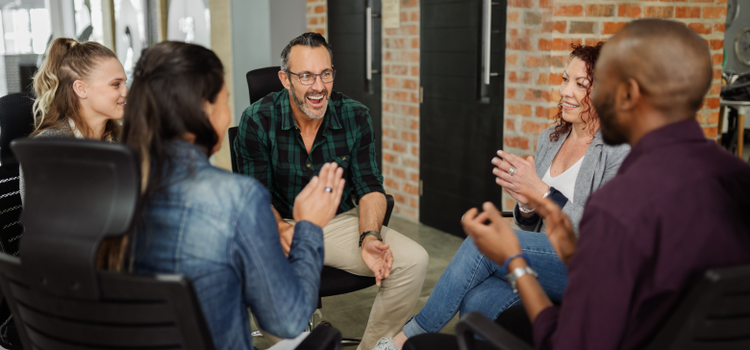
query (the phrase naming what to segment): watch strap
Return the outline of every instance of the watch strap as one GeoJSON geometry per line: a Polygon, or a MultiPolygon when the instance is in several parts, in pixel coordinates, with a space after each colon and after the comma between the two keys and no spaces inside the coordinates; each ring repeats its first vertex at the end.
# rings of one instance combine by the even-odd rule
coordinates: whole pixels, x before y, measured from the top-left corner
{"type": "Polygon", "coordinates": [[[359,238],[359,246],[361,249],[363,241],[366,237],[371,235],[376,237],[379,241],[383,242],[382,236],[379,233],[379,232],[372,230],[370,230],[362,233],[359,238]]]}

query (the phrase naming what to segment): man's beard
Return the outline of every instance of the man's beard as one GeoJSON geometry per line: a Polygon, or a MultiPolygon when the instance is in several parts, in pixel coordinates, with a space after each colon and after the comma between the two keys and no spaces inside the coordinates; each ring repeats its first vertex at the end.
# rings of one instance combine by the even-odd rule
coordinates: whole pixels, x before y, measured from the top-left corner
{"type": "Polygon", "coordinates": [[[290,82],[291,87],[290,91],[292,95],[294,101],[298,108],[310,118],[314,120],[318,120],[323,118],[327,109],[327,99],[328,93],[327,89],[320,91],[310,91],[306,92],[303,99],[298,98],[295,92],[294,85],[290,82]],[[319,115],[315,115],[313,110],[308,109],[306,104],[307,96],[316,95],[321,95],[321,93],[324,97],[322,102],[324,105],[319,115]]]}
{"type": "Polygon", "coordinates": [[[614,110],[613,98],[609,100],[599,101],[592,101],[595,109],[600,120],[600,126],[602,133],[602,138],[605,144],[612,145],[618,145],[628,142],[620,127],[616,123],[616,113],[614,110]]]}

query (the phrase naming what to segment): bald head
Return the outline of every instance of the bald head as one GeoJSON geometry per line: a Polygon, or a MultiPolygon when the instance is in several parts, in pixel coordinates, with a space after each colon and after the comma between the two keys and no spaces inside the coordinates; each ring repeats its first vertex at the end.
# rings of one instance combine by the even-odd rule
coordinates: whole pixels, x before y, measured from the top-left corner
{"type": "Polygon", "coordinates": [[[638,83],[641,92],[651,106],[662,112],[668,117],[683,119],[694,116],[710,86],[712,78],[712,66],[710,54],[704,40],[684,24],[672,21],[656,19],[643,19],[630,22],[609,40],[603,48],[598,64],[605,66],[622,82],[632,78],[638,83]]]}

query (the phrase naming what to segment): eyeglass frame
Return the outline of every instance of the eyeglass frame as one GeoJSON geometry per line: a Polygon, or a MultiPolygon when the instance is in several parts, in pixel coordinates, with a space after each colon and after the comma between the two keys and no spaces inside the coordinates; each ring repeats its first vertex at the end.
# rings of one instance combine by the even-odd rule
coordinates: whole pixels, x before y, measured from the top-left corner
{"type": "Polygon", "coordinates": [[[332,75],[332,80],[329,82],[324,82],[321,76],[327,72],[323,71],[325,72],[319,74],[307,73],[294,73],[289,70],[284,71],[288,74],[291,74],[297,76],[300,83],[304,86],[310,86],[314,85],[317,80],[318,77],[320,77],[323,84],[328,84],[332,83],[335,79],[336,71],[335,69],[331,69],[332,75]],[[303,74],[308,74],[314,76],[313,81],[312,83],[308,84],[303,83],[300,76],[303,74]]]}

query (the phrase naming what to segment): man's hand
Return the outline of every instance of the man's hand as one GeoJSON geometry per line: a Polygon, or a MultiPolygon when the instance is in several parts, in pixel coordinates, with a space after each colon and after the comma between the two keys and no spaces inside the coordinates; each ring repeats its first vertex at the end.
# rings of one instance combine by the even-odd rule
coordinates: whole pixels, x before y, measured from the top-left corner
{"type": "Polygon", "coordinates": [[[294,226],[285,222],[283,224],[279,224],[279,234],[282,248],[287,258],[290,251],[294,233],[294,226]]]}
{"type": "Polygon", "coordinates": [[[295,198],[293,210],[293,216],[295,221],[309,221],[318,226],[323,227],[333,218],[338,208],[341,199],[345,181],[342,177],[343,173],[343,168],[338,167],[336,163],[325,163],[321,169],[318,176],[314,176],[311,180],[295,198]]]}
{"type": "Polygon", "coordinates": [[[380,241],[374,236],[366,236],[362,243],[361,253],[362,259],[374,274],[376,279],[376,285],[380,286],[383,279],[387,278],[390,274],[393,261],[393,256],[389,248],[389,245],[380,241]]]}
{"type": "Polygon", "coordinates": [[[502,266],[507,258],[513,255],[521,253],[520,245],[517,237],[515,233],[503,218],[501,214],[491,202],[487,202],[483,204],[483,212],[479,214],[477,209],[473,208],[466,212],[461,220],[464,230],[472,239],[480,252],[496,263],[502,266]]]}
{"type": "Polygon", "coordinates": [[[577,236],[568,216],[564,214],[559,206],[549,199],[531,196],[527,196],[529,200],[529,205],[545,220],[546,228],[546,233],[552,246],[563,263],[567,265],[575,252],[577,241],[577,236]]]}

